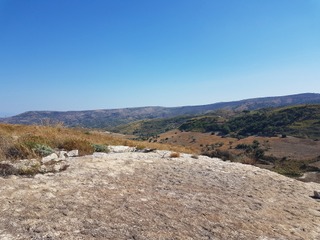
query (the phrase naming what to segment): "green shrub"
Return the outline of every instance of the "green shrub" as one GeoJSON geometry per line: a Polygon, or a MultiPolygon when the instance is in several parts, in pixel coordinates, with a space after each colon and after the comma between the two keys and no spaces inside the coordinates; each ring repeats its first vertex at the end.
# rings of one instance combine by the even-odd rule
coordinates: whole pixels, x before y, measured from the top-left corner
{"type": "Polygon", "coordinates": [[[108,153],[110,151],[108,147],[109,146],[97,144],[93,144],[94,152],[103,152],[108,153]]]}
{"type": "Polygon", "coordinates": [[[35,153],[43,157],[46,156],[50,155],[50,154],[54,153],[54,150],[50,147],[46,145],[40,144],[35,144],[34,148],[32,149],[36,152],[35,153]]]}

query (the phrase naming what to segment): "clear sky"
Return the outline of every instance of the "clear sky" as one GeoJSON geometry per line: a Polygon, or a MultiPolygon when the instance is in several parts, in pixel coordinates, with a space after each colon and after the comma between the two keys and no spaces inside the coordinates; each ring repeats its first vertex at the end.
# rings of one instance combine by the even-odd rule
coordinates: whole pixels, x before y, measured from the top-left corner
{"type": "Polygon", "coordinates": [[[30,110],[77,110],[100,109],[147,106],[175,106],[204,104],[258,97],[286,95],[307,92],[320,92],[320,0],[0,0],[0,112],[8,114],[19,113],[30,110]]]}

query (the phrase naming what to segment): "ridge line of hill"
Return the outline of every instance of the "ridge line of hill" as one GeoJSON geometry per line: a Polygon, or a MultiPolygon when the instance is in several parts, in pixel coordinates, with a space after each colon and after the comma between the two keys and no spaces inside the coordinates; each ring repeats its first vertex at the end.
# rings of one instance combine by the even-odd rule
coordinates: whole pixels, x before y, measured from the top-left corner
{"type": "Polygon", "coordinates": [[[246,110],[255,110],[263,108],[288,106],[302,104],[316,104],[320,103],[320,93],[303,93],[299,94],[275,97],[266,97],[246,99],[238,101],[224,102],[220,102],[211,104],[190,106],[170,107],[162,107],[158,106],[112,109],[87,110],[83,111],[30,111],[14,116],[6,118],[0,118],[0,122],[18,124],[35,124],[56,123],[58,122],[70,127],[104,128],[109,129],[120,125],[145,119],[167,118],[185,115],[203,114],[212,111],[222,109],[226,109],[238,112],[246,110]]]}

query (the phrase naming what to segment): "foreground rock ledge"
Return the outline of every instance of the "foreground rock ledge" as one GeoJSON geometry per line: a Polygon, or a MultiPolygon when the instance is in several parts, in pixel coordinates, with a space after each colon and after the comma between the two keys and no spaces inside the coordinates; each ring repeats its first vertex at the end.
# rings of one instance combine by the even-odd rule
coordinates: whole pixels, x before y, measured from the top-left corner
{"type": "Polygon", "coordinates": [[[68,159],[70,166],[66,171],[54,174],[36,175],[33,179],[13,176],[9,178],[0,178],[1,193],[0,198],[0,239],[291,239],[320,239],[320,203],[310,197],[314,190],[320,190],[320,184],[299,182],[269,171],[246,165],[230,163],[201,156],[197,160],[183,153],[180,158],[168,158],[165,152],[144,153],[129,152],[105,154],[68,159]]]}

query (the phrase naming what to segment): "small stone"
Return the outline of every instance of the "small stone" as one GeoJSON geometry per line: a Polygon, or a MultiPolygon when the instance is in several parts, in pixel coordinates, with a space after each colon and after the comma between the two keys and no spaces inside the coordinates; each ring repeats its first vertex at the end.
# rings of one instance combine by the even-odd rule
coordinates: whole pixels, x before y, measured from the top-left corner
{"type": "Polygon", "coordinates": [[[79,151],[77,150],[71,150],[73,151],[69,151],[67,154],[68,157],[74,157],[79,156],[79,151]]]}

